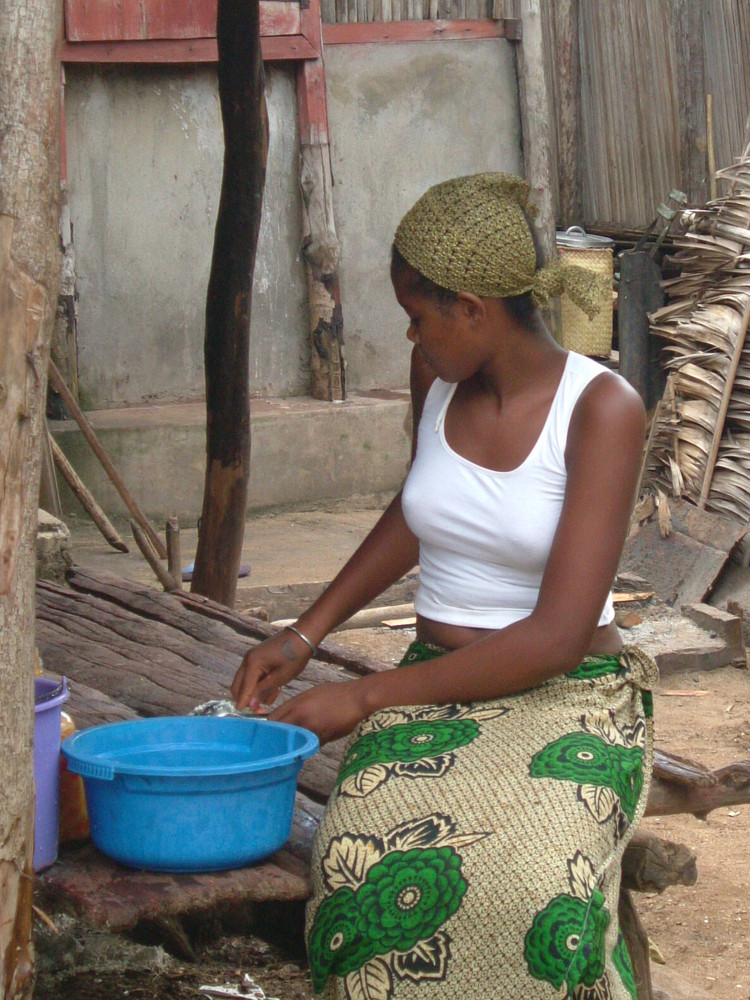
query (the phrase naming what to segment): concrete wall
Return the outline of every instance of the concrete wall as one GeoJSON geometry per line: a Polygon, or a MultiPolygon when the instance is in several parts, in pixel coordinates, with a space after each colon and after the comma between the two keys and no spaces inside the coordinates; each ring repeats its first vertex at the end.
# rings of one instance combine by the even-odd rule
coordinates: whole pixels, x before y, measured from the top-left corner
{"type": "MultiPolygon", "coordinates": [[[[215,69],[175,67],[70,67],[66,71],[66,120],[69,197],[74,233],[79,296],[79,367],[83,402],[88,408],[200,397],[203,393],[203,331],[205,302],[222,174],[223,141],[215,69]]],[[[306,391],[309,355],[304,334],[307,317],[305,274],[299,251],[301,224],[298,179],[298,140],[294,78],[290,72],[269,65],[266,80],[271,136],[262,221],[254,281],[251,374],[252,391],[262,395],[296,395],[306,391]]]]}
{"type": "Polygon", "coordinates": [[[401,217],[430,185],[454,176],[488,170],[521,173],[520,124],[512,44],[502,40],[454,41],[330,46],[325,53],[331,130],[335,218],[342,249],[340,272],[349,385],[362,389],[401,385],[407,381],[410,346],[406,340],[406,318],[393,296],[388,275],[391,240],[401,217]]]}
{"type": "MultiPolygon", "coordinates": [[[[79,366],[83,403],[91,409],[201,397],[203,390],[203,314],[221,177],[223,143],[214,69],[202,67],[69,67],[66,71],[67,156],[71,217],[74,226],[79,295],[79,366]]],[[[393,298],[388,277],[389,246],[399,217],[429,185],[453,175],[488,169],[519,171],[522,166],[512,45],[503,40],[462,41],[329,47],[326,51],[336,222],[343,250],[340,270],[349,386],[353,389],[388,388],[406,385],[408,352],[404,319],[393,298]]],[[[254,287],[251,339],[251,391],[267,397],[305,395],[310,380],[305,273],[300,257],[301,224],[294,70],[289,66],[266,66],[271,141],[254,287]]]]}

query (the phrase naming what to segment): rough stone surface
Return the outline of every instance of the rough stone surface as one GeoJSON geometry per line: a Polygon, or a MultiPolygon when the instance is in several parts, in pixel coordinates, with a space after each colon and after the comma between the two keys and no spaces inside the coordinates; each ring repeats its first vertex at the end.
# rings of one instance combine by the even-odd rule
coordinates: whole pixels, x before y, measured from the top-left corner
{"type": "Polygon", "coordinates": [[[38,517],[36,554],[36,573],[37,579],[44,579],[59,583],[64,582],[66,572],[72,564],[72,550],[70,533],[64,522],[39,508],[38,517]]]}

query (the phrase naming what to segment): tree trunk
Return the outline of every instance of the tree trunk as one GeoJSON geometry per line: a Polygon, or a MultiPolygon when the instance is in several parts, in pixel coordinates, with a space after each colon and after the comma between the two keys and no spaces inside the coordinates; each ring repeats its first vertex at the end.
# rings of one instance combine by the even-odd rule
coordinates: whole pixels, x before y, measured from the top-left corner
{"type": "Polygon", "coordinates": [[[0,6],[0,703],[3,721],[0,731],[0,767],[4,802],[0,818],[0,993],[7,1000],[32,996],[34,971],[31,926],[34,830],[33,734],[34,590],[36,527],[49,346],[57,303],[60,268],[58,220],[59,192],[59,113],[61,6],[56,0],[5,0],[0,6]]]}
{"type": "Polygon", "coordinates": [[[260,222],[268,143],[268,130],[259,26],[259,0],[242,3],[219,0],[217,17],[218,75],[225,144],[224,168],[207,299],[204,349],[206,386],[207,432],[206,476],[192,591],[229,606],[234,603],[244,530],[250,458],[249,385],[249,339],[252,281],[260,222]]]}

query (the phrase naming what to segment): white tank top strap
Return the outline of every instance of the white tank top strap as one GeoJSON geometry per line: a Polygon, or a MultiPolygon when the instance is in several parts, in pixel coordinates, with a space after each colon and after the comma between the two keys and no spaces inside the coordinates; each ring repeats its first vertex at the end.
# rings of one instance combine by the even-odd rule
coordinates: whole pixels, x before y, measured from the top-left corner
{"type": "MultiPolygon", "coordinates": [[[[454,395],[457,388],[457,383],[442,384],[446,386],[444,398],[437,415],[434,427],[435,432],[439,433],[444,423],[447,410],[454,395]]],[[[440,384],[437,379],[433,385],[440,384]]]]}

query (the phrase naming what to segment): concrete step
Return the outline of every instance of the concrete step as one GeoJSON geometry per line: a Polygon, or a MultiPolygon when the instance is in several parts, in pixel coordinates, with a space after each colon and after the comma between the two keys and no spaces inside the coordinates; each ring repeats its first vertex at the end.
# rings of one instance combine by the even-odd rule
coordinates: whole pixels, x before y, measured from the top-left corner
{"type": "MultiPolygon", "coordinates": [[[[408,390],[353,393],[343,403],[327,403],[305,397],[251,400],[251,465],[248,512],[344,498],[357,495],[396,492],[405,477],[410,453],[410,411],[408,390]]],[[[135,499],[147,515],[161,521],[166,513],[174,513],[187,522],[196,521],[201,513],[205,470],[205,404],[201,401],[91,412],[86,414],[99,440],[135,499]]],[[[74,420],[50,421],[50,429],[71,463],[108,515],[126,514],[125,506],[74,420]]],[[[64,513],[81,510],[76,499],[63,481],[60,488],[64,513]]]]}

